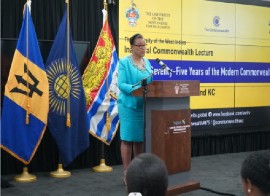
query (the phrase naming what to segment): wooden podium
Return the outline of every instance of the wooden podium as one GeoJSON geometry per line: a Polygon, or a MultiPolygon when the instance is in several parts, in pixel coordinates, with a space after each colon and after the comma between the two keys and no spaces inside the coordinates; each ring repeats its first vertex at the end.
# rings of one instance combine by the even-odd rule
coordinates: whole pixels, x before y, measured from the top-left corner
{"type": "MultiPolygon", "coordinates": [[[[200,188],[199,182],[190,179],[191,159],[191,123],[190,96],[198,96],[200,92],[200,85],[199,81],[182,81],[154,81],[150,84],[146,86],[146,94],[145,117],[146,122],[145,135],[145,148],[146,152],[150,152],[160,157],[166,164],[169,176],[169,185],[167,195],[174,195],[195,190],[200,188]]],[[[133,96],[143,96],[145,88],[141,87],[133,92],[133,96]]]]}

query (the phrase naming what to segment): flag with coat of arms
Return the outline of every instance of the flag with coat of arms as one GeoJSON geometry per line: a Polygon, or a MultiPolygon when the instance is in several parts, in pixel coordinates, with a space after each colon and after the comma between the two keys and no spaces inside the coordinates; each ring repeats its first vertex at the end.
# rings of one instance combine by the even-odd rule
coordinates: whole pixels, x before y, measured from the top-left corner
{"type": "Polygon", "coordinates": [[[83,77],[83,84],[86,94],[87,112],[90,123],[90,128],[89,126],[90,134],[92,135],[106,144],[109,145],[115,136],[119,125],[119,120],[117,104],[117,97],[119,94],[119,90],[117,84],[117,76],[118,58],[113,38],[110,27],[108,21],[106,10],[103,10],[105,13],[103,26],[96,45],[95,49],[91,58],[84,72],[83,77]]]}

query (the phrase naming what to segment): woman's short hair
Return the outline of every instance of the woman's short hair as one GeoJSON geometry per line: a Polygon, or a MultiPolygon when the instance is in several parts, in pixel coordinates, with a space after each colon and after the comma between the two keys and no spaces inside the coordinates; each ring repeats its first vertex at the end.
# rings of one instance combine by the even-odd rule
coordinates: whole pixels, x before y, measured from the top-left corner
{"type": "Polygon", "coordinates": [[[244,180],[249,179],[253,185],[254,185],[260,189],[263,193],[270,193],[270,151],[264,151],[260,152],[256,152],[251,154],[243,161],[241,169],[241,176],[244,180]]]}
{"type": "Polygon", "coordinates": [[[142,39],[143,37],[141,34],[137,33],[138,34],[134,34],[131,38],[130,36],[130,40],[129,38],[130,45],[134,45],[136,39],[142,39]]]}

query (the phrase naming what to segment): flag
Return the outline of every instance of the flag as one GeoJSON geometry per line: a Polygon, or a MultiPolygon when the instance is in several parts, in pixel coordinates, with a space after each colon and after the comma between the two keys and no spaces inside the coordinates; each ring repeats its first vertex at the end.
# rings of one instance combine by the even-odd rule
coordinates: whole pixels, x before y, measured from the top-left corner
{"type": "Polygon", "coordinates": [[[87,112],[90,123],[90,134],[102,141],[106,144],[109,145],[113,139],[116,134],[117,128],[118,130],[119,120],[117,102],[116,100],[119,93],[119,90],[117,86],[117,76],[118,58],[116,50],[110,28],[107,20],[105,20],[104,24],[102,29],[96,46],[93,54],[84,72],[83,77],[83,84],[86,94],[87,112]]]}
{"type": "Polygon", "coordinates": [[[73,46],[71,32],[69,34],[69,39],[68,37],[67,18],[67,10],[66,10],[56,36],[46,63],[46,69],[49,82],[49,106],[48,127],[58,147],[61,161],[61,163],[65,166],[69,165],[77,156],[89,147],[89,123],[87,115],[85,97],[84,91],[82,85],[82,81],[75,53],[73,46]]]}
{"type": "Polygon", "coordinates": [[[25,164],[29,164],[33,157],[40,143],[46,128],[49,105],[49,100],[48,89],[49,91],[48,81],[37,39],[34,27],[30,13],[30,1],[28,1],[25,7],[23,21],[11,66],[7,83],[6,83],[3,101],[1,136],[1,148],[3,149],[25,164]]]}

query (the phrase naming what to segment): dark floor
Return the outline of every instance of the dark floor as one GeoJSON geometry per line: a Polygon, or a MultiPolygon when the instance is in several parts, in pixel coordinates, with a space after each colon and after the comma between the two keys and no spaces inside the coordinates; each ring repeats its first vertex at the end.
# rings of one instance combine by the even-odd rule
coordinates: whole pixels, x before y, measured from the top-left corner
{"type": "MultiPolygon", "coordinates": [[[[49,173],[33,173],[37,178],[36,182],[28,183],[30,182],[23,183],[14,181],[14,175],[2,176],[2,181],[8,183],[12,186],[8,188],[1,188],[1,195],[40,196],[38,195],[50,196],[73,195],[80,196],[88,195],[103,196],[127,196],[122,176],[122,165],[112,166],[113,170],[114,171],[106,173],[93,172],[91,169],[71,170],[71,177],[62,179],[54,178],[50,177],[49,173]]],[[[199,181],[201,186],[201,189],[182,194],[180,196],[201,196],[228,195],[243,196],[242,187],[239,173],[241,164],[243,160],[250,152],[246,152],[242,153],[235,153],[196,157],[192,157],[192,163],[191,176],[192,180],[199,181]]]]}

